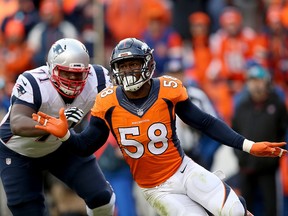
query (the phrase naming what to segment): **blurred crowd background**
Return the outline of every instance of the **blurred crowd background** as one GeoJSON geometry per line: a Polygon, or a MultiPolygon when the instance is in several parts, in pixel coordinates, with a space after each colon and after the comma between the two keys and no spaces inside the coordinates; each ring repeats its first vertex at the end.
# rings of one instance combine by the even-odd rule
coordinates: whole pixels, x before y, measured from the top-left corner
{"type": "MultiPolygon", "coordinates": [[[[134,37],[144,40],[153,50],[157,66],[154,76],[171,75],[181,79],[186,86],[196,88],[201,92],[193,102],[201,104],[204,99],[210,101],[217,116],[222,119],[235,130],[255,141],[280,141],[287,140],[288,73],[288,0],[57,0],[0,0],[0,113],[1,119],[8,110],[11,90],[18,75],[26,70],[46,64],[46,55],[53,42],[64,37],[77,38],[87,46],[91,57],[91,63],[101,64],[109,69],[109,60],[112,49],[123,38],[134,37]]],[[[246,198],[249,210],[256,216],[288,216],[288,159],[256,159],[232,150],[225,149],[218,143],[208,144],[207,137],[201,138],[201,134],[194,130],[188,129],[179,121],[178,130],[187,154],[206,168],[212,170],[218,168],[232,167],[226,175],[226,180],[238,193],[246,198]]],[[[127,167],[118,151],[114,139],[109,137],[104,148],[95,153],[106,176],[114,188],[117,196],[117,216],[156,216],[138,192],[127,167]]],[[[50,180],[47,184],[47,204],[51,210],[51,215],[80,215],[84,215],[83,203],[74,193],[66,191],[55,182],[50,180]]],[[[5,196],[1,194],[0,216],[10,215],[5,206],[5,196]]]]}

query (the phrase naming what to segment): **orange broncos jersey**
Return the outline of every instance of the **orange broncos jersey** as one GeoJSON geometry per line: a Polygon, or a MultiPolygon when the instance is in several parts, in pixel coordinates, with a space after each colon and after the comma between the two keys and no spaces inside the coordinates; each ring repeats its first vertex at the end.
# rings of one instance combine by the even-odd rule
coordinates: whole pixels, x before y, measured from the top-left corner
{"type": "Polygon", "coordinates": [[[121,87],[111,87],[105,89],[97,95],[95,104],[91,111],[91,115],[98,117],[104,120],[112,132],[116,139],[126,161],[129,165],[134,179],[140,187],[149,188],[157,186],[164,182],[175,173],[181,164],[184,153],[180,145],[179,139],[177,137],[175,123],[176,118],[175,113],[175,107],[176,103],[187,99],[188,97],[186,90],[181,81],[172,77],[165,76],[152,79],[152,86],[148,97],[144,103],[140,108],[135,105],[127,99],[121,87]]]}

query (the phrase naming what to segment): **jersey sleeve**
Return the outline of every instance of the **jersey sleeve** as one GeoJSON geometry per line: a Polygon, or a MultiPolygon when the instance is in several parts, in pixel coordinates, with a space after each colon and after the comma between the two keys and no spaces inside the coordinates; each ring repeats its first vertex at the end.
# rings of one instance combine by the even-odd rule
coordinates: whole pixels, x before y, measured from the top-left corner
{"type": "Polygon", "coordinates": [[[27,73],[25,73],[20,75],[16,81],[14,86],[12,90],[12,101],[13,103],[24,104],[37,110],[41,105],[41,95],[39,87],[36,81],[31,74],[27,73]]]}
{"type": "Polygon", "coordinates": [[[175,104],[177,104],[178,102],[185,101],[187,98],[188,100],[188,94],[186,88],[180,80],[174,77],[170,76],[161,76],[160,79],[162,89],[161,92],[163,98],[167,98],[167,97],[175,104]]]}
{"type": "Polygon", "coordinates": [[[95,102],[91,110],[91,115],[95,117],[101,118],[101,119],[105,120],[105,114],[107,111],[111,106],[111,105],[115,99],[114,96],[116,89],[116,87],[111,86],[104,89],[99,93],[97,94],[95,102]]]}

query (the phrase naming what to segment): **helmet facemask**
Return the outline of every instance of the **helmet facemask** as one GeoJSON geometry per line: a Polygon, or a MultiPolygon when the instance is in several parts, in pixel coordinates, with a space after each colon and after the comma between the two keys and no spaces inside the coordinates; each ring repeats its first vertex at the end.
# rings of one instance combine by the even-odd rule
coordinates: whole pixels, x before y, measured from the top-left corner
{"type": "Polygon", "coordinates": [[[59,65],[55,65],[52,70],[51,80],[55,86],[59,93],[68,98],[74,98],[81,93],[84,88],[86,83],[86,79],[90,70],[90,67],[84,67],[84,65],[78,64],[78,66],[71,67],[67,67],[59,65]],[[63,73],[74,73],[77,78],[78,79],[72,79],[68,77],[63,76],[62,72],[63,73]]]}
{"type": "Polygon", "coordinates": [[[123,86],[125,91],[129,91],[133,92],[139,90],[143,85],[145,83],[151,78],[154,72],[155,68],[155,63],[153,64],[151,63],[152,55],[146,55],[145,58],[139,58],[142,62],[141,68],[134,70],[130,72],[120,72],[119,69],[119,64],[121,61],[130,60],[135,60],[138,58],[128,58],[124,60],[120,60],[114,63],[112,68],[114,81],[117,85],[119,85],[123,86]]]}
{"type": "Polygon", "coordinates": [[[110,60],[110,64],[112,73],[113,80],[115,84],[123,86],[125,91],[134,92],[138,90],[148,81],[152,78],[155,68],[156,64],[153,57],[153,50],[144,42],[138,39],[134,38],[127,38],[120,41],[113,50],[110,60]],[[125,61],[131,61],[133,60],[141,60],[142,63],[140,68],[136,70],[131,66],[133,69],[131,72],[126,70],[125,73],[119,70],[119,65],[125,61]]]}

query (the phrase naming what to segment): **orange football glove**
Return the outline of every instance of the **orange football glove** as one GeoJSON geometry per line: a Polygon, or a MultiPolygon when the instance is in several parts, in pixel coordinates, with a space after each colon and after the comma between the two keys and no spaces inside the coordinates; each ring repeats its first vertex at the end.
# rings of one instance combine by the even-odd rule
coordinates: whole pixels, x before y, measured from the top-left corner
{"type": "Polygon", "coordinates": [[[70,136],[70,133],[68,129],[68,123],[66,117],[64,113],[64,108],[61,108],[59,111],[59,118],[56,118],[48,115],[42,112],[37,112],[37,114],[33,113],[32,116],[33,120],[38,122],[41,125],[35,125],[35,128],[43,130],[57,137],[62,141],[63,141],[67,140],[70,136]]]}
{"type": "Polygon", "coordinates": [[[287,150],[280,148],[281,147],[287,144],[285,143],[287,142],[257,142],[252,145],[252,146],[249,153],[255,156],[262,157],[281,157],[286,154],[287,154],[287,150]]]}

